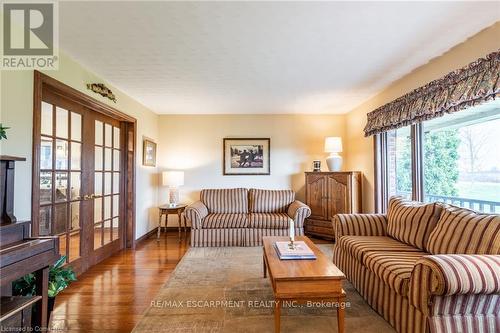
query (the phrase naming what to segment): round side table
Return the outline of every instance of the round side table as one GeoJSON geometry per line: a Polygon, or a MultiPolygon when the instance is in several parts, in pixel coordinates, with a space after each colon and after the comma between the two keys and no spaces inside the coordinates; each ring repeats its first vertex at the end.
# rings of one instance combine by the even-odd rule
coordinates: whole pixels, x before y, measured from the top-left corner
{"type": "MultiPolygon", "coordinates": [[[[159,221],[157,233],[157,239],[159,239],[161,230],[161,226],[162,216],[165,215],[165,228],[167,231],[168,220],[168,216],[171,214],[177,214],[178,218],[178,231],[179,243],[181,239],[181,226],[182,222],[183,214],[182,214],[187,206],[186,204],[177,204],[176,206],[164,205],[160,206],[159,209],[159,221]]],[[[184,217],[184,233],[186,233],[186,221],[184,217]]]]}

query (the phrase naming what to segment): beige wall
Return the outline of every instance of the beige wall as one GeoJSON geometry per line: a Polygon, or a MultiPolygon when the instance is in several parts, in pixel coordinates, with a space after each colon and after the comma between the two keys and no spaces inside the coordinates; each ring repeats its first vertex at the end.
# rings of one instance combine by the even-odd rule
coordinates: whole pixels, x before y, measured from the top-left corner
{"type": "Polygon", "coordinates": [[[439,78],[454,70],[462,67],[477,59],[497,50],[500,48],[500,22],[491,27],[482,31],[465,42],[454,47],[441,56],[432,60],[390,85],[380,93],[351,111],[346,115],[347,139],[347,151],[346,162],[349,169],[362,171],[364,175],[363,188],[363,211],[368,212],[374,212],[374,175],[373,142],[372,137],[365,138],[363,131],[366,121],[366,114],[371,111],[431,81],[439,78]]]}
{"type": "MultiPolygon", "coordinates": [[[[138,127],[137,140],[138,144],[137,157],[137,188],[136,217],[136,237],[139,237],[157,225],[157,215],[156,211],[157,199],[157,172],[156,168],[142,166],[142,140],[143,134],[157,141],[158,135],[158,116],[139,103],[112,86],[107,84],[115,94],[118,102],[114,103],[105,98],[86,90],[86,83],[93,82],[106,82],[83,67],[61,52],[60,56],[59,71],[48,71],[44,73],[113,107],[136,118],[138,127]]],[[[0,121],[6,126],[12,127],[8,132],[8,140],[1,140],[0,149],[1,154],[21,156],[26,157],[28,161],[18,163],[16,167],[15,214],[19,220],[26,220],[31,218],[31,172],[33,96],[33,70],[25,71],[0,71],[0,77],[1,86],[0,121]]]]}
{"type": "MultiPolygon", "coordinates": [[[[322,169],[327,170],[323,148],[325,136],[345,136],[344,116],[323,115],[169,115],[160,116],[159,131],[160,142],[159,161],[160,171],[174,169],[185,170],[185,185],[180,189],[181,201],[188,202],[198,200],[200,189],[207,188],[251,187],[273,189],[292,189],[297,192],[297,199],[304,200],[304,171],[311,170],[313,160],[318,159],[322,161],[322,169]],[[271,141],[271,176],[222,176],[222,151],[223,139],[228,137],[269,137],[271,141]]],[[[167,189],[159,188],[159,202],[164,203],[168,201],[167,189]]]]}

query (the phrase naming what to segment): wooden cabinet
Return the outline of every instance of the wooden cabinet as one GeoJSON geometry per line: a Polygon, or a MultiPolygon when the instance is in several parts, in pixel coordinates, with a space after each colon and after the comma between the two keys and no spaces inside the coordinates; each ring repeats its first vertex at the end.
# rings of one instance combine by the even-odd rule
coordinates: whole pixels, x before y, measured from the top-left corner
{"type": "Polygon", "coordinates": [[[311,216],[305,222],[305,233],[315,236],[332,239],[334,238],[334,232],[331,220],[335,214],[346,213],[359,213],[361,210],[361,172],[306,172],[305,176],[306,196],[306,203],[311,209],[311,216]]]}

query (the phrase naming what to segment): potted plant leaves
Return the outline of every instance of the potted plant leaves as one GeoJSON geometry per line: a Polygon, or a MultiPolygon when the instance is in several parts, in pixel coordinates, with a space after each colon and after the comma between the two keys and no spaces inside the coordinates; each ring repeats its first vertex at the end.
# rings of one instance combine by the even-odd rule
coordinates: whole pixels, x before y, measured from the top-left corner
{"type": "MultiPolygon", "coordinates": [[[[74,281],[76,281],[76,275],[71,266],[63,266],[66,260],[66,256],[62,256],[55,264],[50,267],[49,271],[48,294],[48,301],[47,322],[49,321],[50,315],[53,310],[55,302],[55,298],[61,291],[65,289],[74,281]]],[[[31,296],[35,295],[36,286],[35,285],[36,279],[34,274],[28,274],[23,277],[13,282],[13,294],[19,296],[31,296]]]]}
{"type": "Polygon", "coordinates": [[[10,128],[8,127],[4,127],[2,123],[0,123],[0,140],[5,139],[7,139],[6,130],[10,128]]]}

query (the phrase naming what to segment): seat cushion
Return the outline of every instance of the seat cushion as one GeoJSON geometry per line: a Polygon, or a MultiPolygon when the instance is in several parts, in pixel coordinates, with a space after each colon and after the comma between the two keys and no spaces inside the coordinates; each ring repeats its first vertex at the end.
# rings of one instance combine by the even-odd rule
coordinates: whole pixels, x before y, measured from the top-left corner
{"type": "Polygon", "coordinates": [[[345,251],[362,263],[364,254],[371,251],[404,252],[421,252],[421,250],[403,243],[387,236],[342,236],[337,241],[337,246],[341,247],[345,251]]]}
{"type": "Polygon", "coordinates": [[[295,192],[288,190],[273,190],[253,189],[249,189],[249,208],[250,212],[259,213],[286,213],[288,207],[295,199],[295,192]]]}
{"type": "Polygon", "coordinates": [[[500,255],[500,215],[485,214],[481,214],[471,210],[450,205],[444,208],[436,227],[431,234],[427,246],[431,254],[481,254],[500,255]]]}
{"type": "Polygon", "coordinates": [[[289,222],[291,219],[287,214],[283,213],[251,213],[250,215],[249,228],[266,229],[285,229],[289,228],[289,222]]]}
{"type": "Polygon", "coordinates": [[[363,258],[363,265],[371,271],[387,284],[394,291],[402,296],[406,296],[408,292],[410,276],[417,260],[428,254],[422,251],[420,252],[400,252],[380,251],[366,252],[363,258]]]}
{"type": "Polygon", "coordinates": [[[425,251],[429,236],[435,227],[440,216],[443,206],[441,203],[432,203],[426,204],[419,202],[412,201],[399,197],[394,197],[389,200],[387,234],[390,236],[407,244],[418,248],[425,251]]]}
{"type": "Polygon", "coordinates": [[[236,188],[234,189],[206,189],[201,191],[200,199],[205,205],[210,213],[248,213],[248,190],[243,188],[236,188]]]}
{"type": "Polygon", "coordinates": [[[207,215],[203,220],[202,223],[202,228],[207,229],[213,229],[234,228],[243,228],[247,227],[248,223],[248,214],[230,214],[215,213],[207,215]]]}

